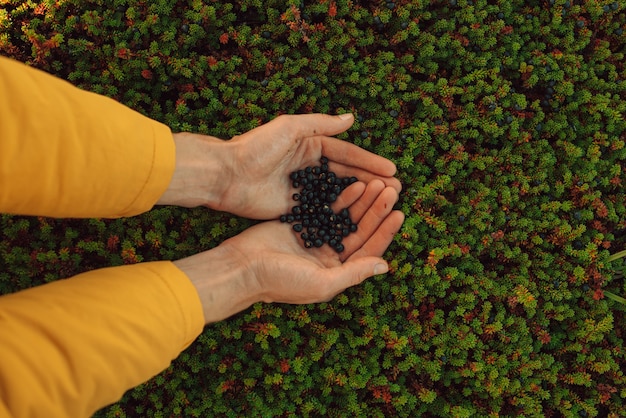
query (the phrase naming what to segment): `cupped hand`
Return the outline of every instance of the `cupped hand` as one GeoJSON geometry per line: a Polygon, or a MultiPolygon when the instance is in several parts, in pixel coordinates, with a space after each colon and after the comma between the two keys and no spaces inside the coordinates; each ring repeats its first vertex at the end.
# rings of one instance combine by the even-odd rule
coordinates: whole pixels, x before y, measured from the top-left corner
{"type": "Polygon", "coordinates": [[[250,254],[256,254],[254,262],[257,279],[262,290],[262,300],[266,302],[277,302],[298,304],[328,301],[347,288],[359,284],[371,276],[388,272],[388,265],[381,257],[398,231],[404,219],[402,212],[391,210],[398,197],[396,190],[391,187],[385,187],[378,179],[368,185],[365,192],[350,208],[351,218],[360,225],[357,232],[343,239],[345,250],[341,253],[337,253],[327,245],[317,248],[305,249],[300,237],[292,231],[289,225],[272,222],[258,225],[258,230],[250,232],[273,236],[264,242],[267,246],[253,251],[254,246],[245,245],[250,254]]]}
{"type": "Polygon", "coordinates": [[[353,221],[358,223],[358,230],[343,240],[345,251],[338,253],[327,245],[317,248],[305,249],[299,233],[295,233],[290,225],[274,221],[258,224],[223,244],[228,247],[245,256],[258,284],[260,299],[265,302],[308,303],[327,301],[348,287],[356,285],[372,275],[388,272],[387,263],[381,257],[400,227],[404,219],[402,212],[391,210],[398,199],[398,192],[392,187],[386,187],[382,181],[374,180],[367,185],[359,183],[346,190],[333,208],[349,207],[350,215],[353,221]]]}
{"type": "Polygon", "coordinates": [[[391,161],[363,149],[353,144],[331,137],[347,130],[354,123],[354,117],[350,114],[335,116],[319,114],[287,115],[280,116],[268,123],[228,141],[233,148],[232,159],[228,165],[225,182],[228,186],[221,196],[216,209],[255,219],[275,219],[282,214],[288,212],[294,203],[291,199],[294,190],[288,177],[291,172],[312,165],[318,165],[322,155],[329,159],[329,169],[341,177],[354,176],[363,182],[368,183],[377,179],[399,192],[401,188],[400,182],[394,178],[396,167],[391,161]]]}
{"type": "Polygon", "coordinates": [[[196,288],[204,309],[206,323],[219,321],[245,309],[258,301],[297,304],[327,301],[347,288],[358,284],[370,276],[387,272],[389,267],[382,256],[405,219],[403,213],[392,209],[398,198],[396,188],[386,186],[381,180],[374,180],[366,185],[360,181],[347,188],[334,205],[335,210],[348,206],[352,220],[358,223],[358,230],[342,240],[346,250],[338,254],[327,245],[317,248],[305,249],[300,234],[295,232],[290,224],[273,221],[262,222],[227,240],[214,249],[174,262],[178,267],[186,273],[196,288]]]}

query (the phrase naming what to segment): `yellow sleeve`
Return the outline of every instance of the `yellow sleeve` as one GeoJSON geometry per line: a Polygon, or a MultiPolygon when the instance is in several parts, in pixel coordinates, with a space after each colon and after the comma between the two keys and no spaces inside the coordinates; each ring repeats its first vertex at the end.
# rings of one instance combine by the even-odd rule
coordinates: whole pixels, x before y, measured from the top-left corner
{"type": "MultiPolygon", "coordinates": [[[[98,270],[5,296],[0,296],[0,417],[86,417],[107,404],[118,400],[125,391],[159,373],[201,332],[204,322],[201,304],[195,289],[185,274],[169,262],[155,262],[98,270]]],[[[63,217],[117,217],[134,215],[150,209],[167,188],[175,167],[175,150],[171,132],[166,126],[151,120],[110,99],[80,90],[63,81],[0,56],[0,212],[63,217]]]]}
{"type": "Polygon", "coordinates": [[[135,215],[149,210],[166,190],[175,168],[175,148],[170,128],[108,98],[81,90],[62,80],[4,57],[0,57],[0,212],[27,215],[38,215],[56,217],[118,217],[135,215]]]}
{"type": "Polygon", "coordinates": [[[186,276],[170,262],[152,262],[98,270],[0,297],[0,417],[89,417],[97,410],[119,399],[126,390],[147,380],[167,367],[171,361],[199,335],[204,325],[201,305],[195,289],[186,276]]]}

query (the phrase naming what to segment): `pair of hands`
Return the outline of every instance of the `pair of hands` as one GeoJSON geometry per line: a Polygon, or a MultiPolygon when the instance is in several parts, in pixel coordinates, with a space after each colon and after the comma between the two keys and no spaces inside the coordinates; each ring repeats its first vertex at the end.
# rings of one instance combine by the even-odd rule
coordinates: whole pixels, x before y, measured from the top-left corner
{"type": "Polygon", "coordinates": [[[189,133],[175,134],[176,150],[176,169],[170,185],[158,203],[191,207],[200,205],[254,219],[266,220],[225,241],[217,248],[174,262],[188,276],[198,291],[207,323],[218,321],[245,309],[257,301],[301,304],[327,301],[348,287],[358,284],[370,276],[387,272],[388,265],[381,257],[402,224],[405,215],[393,209],[401,189],[400,182],[395,178],[396,168],[392,162],[349,143],[331,137],[348,129],[354,120],[352,115],[335,116],[316,114],[312,115],[281,116],[266,124],[228,141],[189,133]],[[309,165],[317,165],[322,155],[329,158],[329,169],[339,176],[356,176],[359,180],[344,191],[333,205],[333,211],[349,208],[351,219],[359,224],[358,231],[344,239],[345,252],[338,254],[326,245],[320,248],[304,249],[300,235],[292,230],[291,225],[278,222],[277,217],[289,211],[295,203],[291,197],[294,191],[288,174],[309,165]]]}

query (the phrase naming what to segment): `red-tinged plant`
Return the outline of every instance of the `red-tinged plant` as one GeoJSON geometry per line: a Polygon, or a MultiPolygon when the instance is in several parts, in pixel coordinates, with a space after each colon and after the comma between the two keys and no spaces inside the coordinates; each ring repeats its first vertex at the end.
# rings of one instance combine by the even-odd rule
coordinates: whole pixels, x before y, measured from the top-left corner
{"type": "MultiPolygon", "coordinates": [[[[407,215],[402,230],[385,255],[393,273],[350,289],[327,304],[304,306],[258,305],[206,330],[165,372],[127,394],[121,402],[99,412],[98,416],[134,415],[215,416],[625,416],[626,407],[620,394],[626,390],[624,340],[623,287],[620,262],[608,253],[624,247],[626,207],[622,187],[624,183],[626,90],[623,30],[626,14],[619,2],[548,0],[540,3],[469,0],[370,2],[259,2],[133,1],[103,2],[6,2],[0,13],[0,51],[99,93],[109,95],[177,130],[191,130],[228,139],[284,113],[352,111],[357,117],[354,127],[340,137],[395,161],[403,188],[398,206],[407,215]]],[[[216,245],[245,228],[249,221],[200,209],[157,208],[140,217],[116,220],[58,220],[8,216],[0,217],[0,292],[7,293],[95,268],[143,260],[176,259],[216,245]]]]}

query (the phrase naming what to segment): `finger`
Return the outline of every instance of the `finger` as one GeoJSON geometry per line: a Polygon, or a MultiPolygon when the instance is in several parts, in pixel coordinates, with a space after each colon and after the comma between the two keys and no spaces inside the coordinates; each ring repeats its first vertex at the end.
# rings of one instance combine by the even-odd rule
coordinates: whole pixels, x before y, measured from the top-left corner
{"type": "Polygon", "coordinates": [[[389,160],[383,157],[363,149],[352,143],[334,138],[326,137],[320,138],[322,147],[322,154],[332,161],[337,163],[367,171],[376,175],[384,177],[393,177],[397,170],[395,164],[389,160]]]}
{"type": "Polygon", "coordinates": [[[330,300],[338,294],[348,288],[359,284],[368,278],[378,274],[384,274],[389,270],[386,261],[378,257],[362,257],[344,263],[340,266],[324,270],[324,277],[327,287],[326,301],[330,300]]]}
{"type": "Polygon", "coordinates": [[[350,219],[357,225],[376,200],[380,194],[385,188],[385,186],[383,182],[379,180],[374,180],[366,186],[365,190],[358,200],[353,203],[349,208],[350,219]]]}
{"type": "Polygon", "coordinates": [[[336,201],[332,203],[331,207],[334,212],[338,212],[344,208],[348,208],[356,202],[363,194],[366,189],[366,184],[361,181],[354,183],[349,186],[339,194],[336,201]]]}
{"type": "Polygon", "coordinates": [[[385,188],[377,197],[375,201],[370,206],[359,222],[357,231],[345,238],[343,242],[346,252],[342,254],[342,258],[348,258],[356,251],[364,245],[375,233],[379,227],[386,219],[391,212],[398,198],[397,192],[392,188],[385,188]]]}
{"type": "Polygon", "coordinates": [[[393,240],[394,236],[398,233],[404,221],[405,215],[400,211],[392,211],[385,219],[367,241],[347,259],[350,260],[357,259],[361,257],[382,256],[393,240]]]}
{"type": "Polygon", "coordinates": [[[320,135],[325,136],[332,136],[343,132],[350,128],[354,122],[354,118],[352,114],[335,115],[319,114],[304,114],[302,115],[282,115],[269,122],[273,125],[277,125],[277,132],[290,132],[297,138],[306,138],[320,135]]]}
{"type": "Polygon", "coordinates": [[[329,170],[335,173],[339,177],[355,177],[361,181],[368,183],[376,179],[382,180],[385,186],[392,187],[399,193],[402,191],[402,186],[399,180],[394,177],[383,177],[357,167],[349,166],[333,162],[329,162],[329,170]]]}

